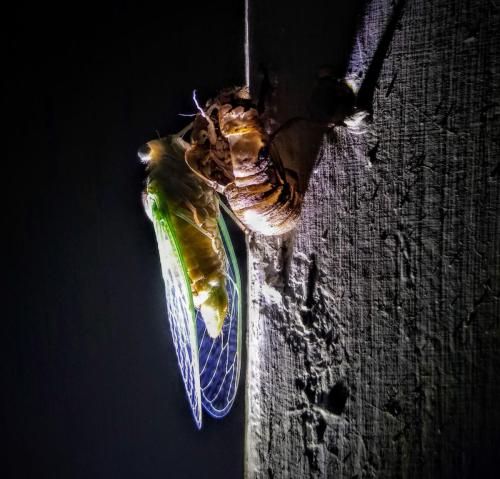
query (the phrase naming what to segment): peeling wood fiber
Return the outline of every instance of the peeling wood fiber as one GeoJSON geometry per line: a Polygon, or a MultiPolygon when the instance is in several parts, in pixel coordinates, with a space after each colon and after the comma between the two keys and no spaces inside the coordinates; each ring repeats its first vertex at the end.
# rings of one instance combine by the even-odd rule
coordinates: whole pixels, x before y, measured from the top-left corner
{"type": "MultiPolygon", "coordinates": [[[[499,210],[500,106],[498,97],[500,32],[499,7],[495,1],[412,0],[407,3],[384,60],[373,98],[373,122],[367,135],[355,136],[339,126],[324,137],[309,183],[300,223],[295,233],[279,238],[250,237],[246,460],[247,478],[430,478],[497,477],[491,468],[499,462],[500,440],[500,316],[499,297],[500,251],[499,210]]],[[[321,63],[341,64],[346,61],[335,45],[350,46],[334,35],[349,34],[347,16],[324,3],[311,15],[311,5],[294,6],[278,1],[270,14],[267,2],[251,2],[251,49],[253,85],[258,84],[258,65],[267,64],[277,91],[277,109],[284,116],[303,114],[316,69],[321,63]],[[315,21],[321,24],[321,33],[310,26],[315,21]]],[[[382,32],[393,7],[389,0],[374,0],[366,12],[367,31],[382,32]]],[[[369,61],[373,46],[362,37],[369,61]]]]}

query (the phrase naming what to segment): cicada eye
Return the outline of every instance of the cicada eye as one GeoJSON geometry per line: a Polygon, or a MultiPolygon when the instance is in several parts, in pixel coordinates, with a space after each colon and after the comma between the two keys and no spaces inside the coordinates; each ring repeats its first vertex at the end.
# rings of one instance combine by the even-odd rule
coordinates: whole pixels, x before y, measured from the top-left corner
{"type": "Polygon", "coordinates": [[[138,149],[137,154],[142,163],[147,163],[150,161],[151,157],[151,148],[147,143],[143,145],[138,149]]]}

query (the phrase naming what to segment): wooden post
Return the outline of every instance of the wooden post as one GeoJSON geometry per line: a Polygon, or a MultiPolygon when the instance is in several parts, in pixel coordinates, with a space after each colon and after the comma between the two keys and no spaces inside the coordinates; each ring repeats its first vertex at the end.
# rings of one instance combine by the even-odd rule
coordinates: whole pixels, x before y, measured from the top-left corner
{"type": "MultiPolygon", "coordinates": [[[[492,477],[500,438],[500,380],[500,319],[499,296],[500,255],[499,204],[500,108],[498,99],[500,30],[498,5],[481,0],[414,0],[407,3],[384,56],[373,97],[373,121],[367,134],[356,137],[344,127],[333,128],[322,140],[306,194],[300,225],[294,233],[280,238],[251,237],[249,241],[249,300],[246,451],[246,477],[251,478],[393,477],[430,478],[492,477]]],[[[250,39],[253,87],[258,83],[260,64],[267,65],[276,91],[276,122],[305,113],[317,66],[327,63],[344,70],[356,29],[355,12],[325,3],[263,2],[250,2],[250,39]]],[[[365,28],[357,37],[367,54],[364,66],[368,67],[394,9],[390,0],[374,0],[365,13],[365,28]]]]}

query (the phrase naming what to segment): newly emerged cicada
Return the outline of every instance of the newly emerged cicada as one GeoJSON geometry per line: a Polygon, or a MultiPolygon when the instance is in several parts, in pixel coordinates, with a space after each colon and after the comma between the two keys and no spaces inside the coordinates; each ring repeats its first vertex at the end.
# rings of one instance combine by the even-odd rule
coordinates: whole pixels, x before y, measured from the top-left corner
{"type": "Polygon", "coordinates": [[[219,193],[225,196],[232,216],[247,230],[269,235],[285,233],[295,226],[299,216],[302,196],[293,177],[284,169],[278,154],[273,154],[271,142],[245,89],[236,88],[224,91],[199,112],[192,124],[179,134],[150,141],[138,150],[139,157],[147,166],[148,177],[144,198],[145,209],[154,225],[165,285],[169,322],[180,370],[196,424],[201,428],[203,407],[212,416],[220,418],[227,414],[235,399],[240,372],[241,350],[241,285],[237,260],[220,209],[219,193]],[[182,136],[191,130],[191,143],[186,142],[182,136]]]}
{"type": "Polygon", "coordinates": [[[165,286],[168,317],[179,366],[196,425],[200,428],[202,423],[202,407],[213,417],[220,418],[228,413],[235,399],[239,379],[241,358],[241,284],[237,261],[224,220],[220,213],[217,194],[189,169],[184,158],[188,145],[179,134],[151,141],[139,149],[139,157],[147,166],[148,178],[143,198],[146,211],[154,225],[165,286]]]}

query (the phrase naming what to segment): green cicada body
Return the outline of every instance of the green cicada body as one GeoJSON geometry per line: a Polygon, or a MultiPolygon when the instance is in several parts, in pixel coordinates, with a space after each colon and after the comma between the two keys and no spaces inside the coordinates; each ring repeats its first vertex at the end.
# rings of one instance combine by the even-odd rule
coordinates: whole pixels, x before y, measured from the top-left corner
{"type": "Polygon", "coordinates": [[[201,428],[202,418],[202,407],[214,417],[223,417],[230,409],[235,399],[240,370],[241,346],[241,284],[237,262],[228,232],[221,214],[216,193],[191,171],[183,159],[188,145],[180,136],[172,135],[161,139],[150,141],[139,150],[139,156],[147,165],[148,176],[144,199],[145,210],[153,223],[157,239],[165,287],[169,322],[180,370],[196,424],[201,428]]]}

